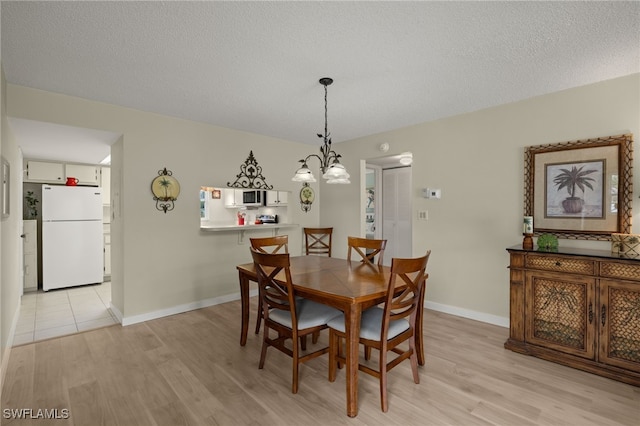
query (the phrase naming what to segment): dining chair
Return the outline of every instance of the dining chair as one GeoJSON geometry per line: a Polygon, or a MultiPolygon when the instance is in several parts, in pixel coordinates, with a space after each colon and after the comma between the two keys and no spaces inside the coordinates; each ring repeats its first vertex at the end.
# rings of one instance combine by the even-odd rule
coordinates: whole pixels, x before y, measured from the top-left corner
{"type": "Polygon", "coordinates": [[[280,253],[278,252],[288,253],[288,235],[282,235],[280,236],[269,237],[255,238],[250,238],[251,247],[257,251],[264,253],[280,253]]]}
{"type": "Polygon", "coordinates": [[[292,383],[292,393],[297,393],[298,387],[299,365],[324,354],[330,351],[328,347],[302,354],[301,342],[304,337],[327,328],[327,322],[337,316],[342,316],[342,312],[334,308],[302,298],[296,298],[293,286],[290,269],[290,259],[288,253],[278,253],[274,254],[262,253],[252,249],[251,251],[257,275],[260,292],[260,301],[264,318],[263,340],[259,368],[263,369],[268,347],[273,347],[293,358],[292,383]],[[270,334],[271,329],[278,333],[274,339],[270,334]],[[285,345],[286,340],[291,340],[291,348],[285,345]],[[277,274],[281,275],[276,279],[277,274]]]}
{"type": "MultiPolygon", "coordinates": [[[[264,253],[277,253],[279,252],[288,253],[288,235],[281,235],[281,236],[254,238],[250,238],[251,247],[257,251],[264,253]]],[[[259,306],[256,321],[255,334],[259,334],[262,319],[261,306],[259,306]]]]}
{"type": "MultiPolygon", "coordinates": [[[[423,304],[426,266],[430,255],[430,249],[423,257],[407,259],[393,258],[386,299],[382,307],[372,307],[362,312],[359,342],[379,351],[378,370],[359,362],[358,369],[377,378],[380,382],[381,407],[383,412],[388,412],[387,372],[406,359],[410,360],[414,383],[419,384],[418,365],[418,355],[416,345],[415,333],[421,330],[416,321],[421,317],[419,310],[423,304]],[[397,355],[388,362],[388,354],[391,350],[397,355]],[[398,346],[404,342],[408,342],[408,349],[403,349],[398,346]]],[[[328,322],[330,330],[329,342],[330,346],[329,359],[329,381],[334,382],[336,377],[336,368],[347,362],[341,344],[346,337],[344,317],[337,317],[328,322]]]]}
{"type": "Polygon", "coordinates": [[[382,266],[385,247],[386,247],[387,240],[383,239],[370,239],[348,236],[348,247],[347,260],[351,261],[352,250],[353,251],[360,255],[362,262],[369,265],[374,266],[375,257],[378,256],[376,266],[382,266]]]}
{"type": "Polygon", "coordinates": [[[333,229],[332,227],[320,228],[309,228],[305,227],[303,229],[305,236],[305,241],[306,255],[315,254],[326,254],[331,258],[332,246],[332,235],[333,229]]]}

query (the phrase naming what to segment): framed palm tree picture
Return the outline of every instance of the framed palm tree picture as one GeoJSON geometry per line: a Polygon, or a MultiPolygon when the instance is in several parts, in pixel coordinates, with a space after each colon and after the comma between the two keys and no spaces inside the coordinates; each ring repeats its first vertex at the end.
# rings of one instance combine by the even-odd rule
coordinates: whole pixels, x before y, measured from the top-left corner
{"type": "Polygon", "coordinates": [[[632,136],[630,134],[534,146],[525,148],[525,216],[533,216],[535,224],[534,235],[549,233],[561,238],[597,240],[611,240],[611,233],[629,233],[631,229],[632,203],[632,136]]]}
{"type": "Polygon", "coordinates": [[[605,170],[606,166],[606,159],[592,161],[550,164],[545,164],[545,197],[544,202],[545,206],[544,213],[547,218],[555,217],[596,218],[600,219],[606,216],[604,201],[606,197],[604,184],[606,180],[605,170]]]}

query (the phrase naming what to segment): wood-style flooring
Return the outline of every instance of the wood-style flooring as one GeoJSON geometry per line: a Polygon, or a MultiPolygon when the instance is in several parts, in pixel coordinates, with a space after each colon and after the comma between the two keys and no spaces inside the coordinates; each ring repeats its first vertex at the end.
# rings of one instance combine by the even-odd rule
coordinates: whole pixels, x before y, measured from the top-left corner
{"type": "MultiPolygon", "coordinates": [[[[301,366],[299,393],[291,394],[291,359],[278,351],[269,350],[264,370],[257,369],[262,337],[251,332],[246,347],[239,346],[240,304],[238,301],[124,327],[118,325],[16,347],[11,352],[2,397],[2,425],[213,425],[620,425],[640,425],[640,388],[535,358],[514,353],[503,348],[508,329],[427,310],[425,316],[426,365],[420,368],[420,385],[413,384],[408,361],[392,370],[389,377],[389,413],[380,411],[378,380],[361,372],[359,376],[359,415],[353,419],[346,416],[344,371],[339,369],[337,382],[328,383],[326,355],[301,366]],[[30,417],[37,417],[39,410],[54,410],[61,418],[68,409],[68,419],[8,419],[10,409],[31,409],[30,417]]],[[[327,344],[325,331],[318,344],[327,344]]],[[[252,320],[257,307],[252,299],[252,320]]]]}

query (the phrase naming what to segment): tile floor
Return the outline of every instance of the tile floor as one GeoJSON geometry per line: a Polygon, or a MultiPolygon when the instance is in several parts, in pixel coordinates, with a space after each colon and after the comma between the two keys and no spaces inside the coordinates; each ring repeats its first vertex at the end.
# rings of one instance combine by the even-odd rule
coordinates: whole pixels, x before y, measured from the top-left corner
{"type": "Polygon", "coordinates": [[[22,297],[19,319],[16,328],[13,344],[15,346],[45,339],[115,324],[118,323],[109,308],[111,297],[111,282],[73,288],[25,293],[22,297]]]}

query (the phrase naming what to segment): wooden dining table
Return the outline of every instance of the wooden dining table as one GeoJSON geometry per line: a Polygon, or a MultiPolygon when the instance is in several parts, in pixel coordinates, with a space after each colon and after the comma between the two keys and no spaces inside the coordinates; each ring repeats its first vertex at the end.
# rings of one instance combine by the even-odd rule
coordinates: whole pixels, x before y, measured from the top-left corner
{"type": "MultiPolygon", "coordinates": [[[[299,296],[334,307],[344,312],[346,333],[346,395],[348,416],[355,417],[358,412],[358,385],[359,339],[361,315],[363,310],[383,302],[386,296],[390,274],[390,268],[386,266],[373,266],[358,262],[350,262],[344,259],[315,256],[292,256],[290,269],[295,293],[299,296]]],[[[258,281],[253,262],[237,266],[241,292],[242,314],[241,346],[246,345],[249,321],[249,289],[250,281],[258,281]]],[[[424,358],[422,336],[422,309],[420,309],[415,339],[419,364],[424,366],[424,358]]]]}

